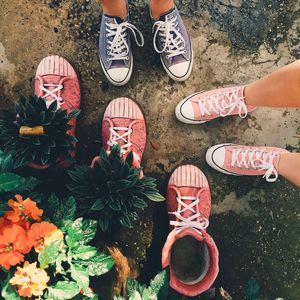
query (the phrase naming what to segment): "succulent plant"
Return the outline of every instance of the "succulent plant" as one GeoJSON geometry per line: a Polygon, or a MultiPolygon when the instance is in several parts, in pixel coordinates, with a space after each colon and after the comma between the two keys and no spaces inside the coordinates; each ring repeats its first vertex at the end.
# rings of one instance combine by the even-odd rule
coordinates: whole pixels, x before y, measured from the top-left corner
{"type": "Polygon", "coordinates": [[[120,153],[120,147],[117,145],[111,148],[111,152],[108,155],[104,149],[101,149],[100,158],[92,167],[85,165],[77,166],[68,172],[70,176],[71,182],[67,186],[78,201],[78,206],[80,215],[87,215],[98,219],[98,224],[103,231],[108,231],[114,225],[121,225],[129,228],[133,228],[133,222],[138,219],[138,210],[147,207],[146,200],[159,201],[165,200],[159,193],[156,187],[156,179],[146,176],[140,177],[141,168],[134,168],[132,164],[133,158],[133,154],[129,153],[124,161],[120,153]]]}
{"type": "Polygon", "coordinates": [[[35,96],[31,96],[27,99],[22,95],[19,101],[15,103],[15,113],[5,110],[0,110],[0,137],[1,143],[6,154],[11,154],[14,159],[14,164],[15,168],[22,167],[31,162],[41,165],[53,164],[58,158],[62,159],[73,160],[70,152],[74,150],[74,145],[78,140],[67,133],[73,126],[68,122],[79,115],[80,111],[76,109],[68,115],[67,110],[57,109],[57,103],[55,100],[47,109],[45,99],[35,96]]]}

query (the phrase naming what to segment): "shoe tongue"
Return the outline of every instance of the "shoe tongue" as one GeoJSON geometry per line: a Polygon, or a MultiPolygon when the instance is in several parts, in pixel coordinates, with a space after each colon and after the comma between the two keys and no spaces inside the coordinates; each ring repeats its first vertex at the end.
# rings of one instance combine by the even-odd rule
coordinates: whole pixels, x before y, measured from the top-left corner
{"type": "Polygon", "coordinates": [[[172,19],[174,17],[175,13],[175,7],[171,9],[164,14],[160,16],[159,21],[166,21],[167,16],[169,18],[167,19],[172,19]]]}

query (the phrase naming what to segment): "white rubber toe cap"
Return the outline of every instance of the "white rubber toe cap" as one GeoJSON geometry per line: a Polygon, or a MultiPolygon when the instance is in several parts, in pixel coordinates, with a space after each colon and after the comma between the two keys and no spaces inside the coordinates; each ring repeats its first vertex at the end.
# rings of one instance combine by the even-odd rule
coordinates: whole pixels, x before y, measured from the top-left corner
{"type": "Polygon", "coordinates": [[[169,68],[170,73],[172,74],[172,78],[175,80],[179,81],[183,81],[187,79],[189,76],[191,72],[191,64],[189,61],[185,61],[171,66],[169,68]]]}
{"type": "Polygon", "coordinates": [[[230,145],[228,144],[218,144],[220,145],[216,145],[208,149],[206,153],[206,160],[209,165],[216,170],[226,174],[230,174],[224,170],[223,169],[224,164],[225,160],[225,155],[226,151],[225,146],[230,145]]]}
{"type": "Polygon", "coordinates": [[[175,111],[177,119],[182,122],[190,124],[190,121],[193,122],[194,116],[194,110],[191,101],[187,100],[189,99],[183,99],[176,107],[176,111],[175,111]]]}
{"type": "Polygon", "coordinates": [[[107,72],[110,78],[110,80],[113,84],[118,85],[122,85],[126,84],[129,80],[130,76],[129,77],[130,69],[128,68],[114,68],[107,70],[107,72]]]}

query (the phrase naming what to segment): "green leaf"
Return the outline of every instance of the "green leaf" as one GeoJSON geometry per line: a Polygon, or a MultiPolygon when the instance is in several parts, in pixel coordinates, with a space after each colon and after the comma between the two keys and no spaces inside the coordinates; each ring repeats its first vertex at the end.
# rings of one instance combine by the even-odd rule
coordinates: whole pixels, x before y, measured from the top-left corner
{"type": "Polygon", "coordinates": [[[89,273],[88,269],[82,266],[74,264],[71,264],[71,276],[77,283],[80,289],[83,289],[84,294],[89,292],[89,273]]]}
{"type": "Polygon", "coordinates": [[[46,246],[39,255],[38,258],[39,263],[40,261],[40,266],[41,268],[45,268],[55,263],[59,255],[59,249],[61,245],[62,241],[56,241],[46,246]]]}
{"type": "Polygon", "coordinates": [[[12,157],[10,154],[6,154],[2,151],[0,149],[0,172],[9,172],[13,170],[13,165],[14,165],[12,157]]]}
{"type": "Polygon", "coordinates": [[[0,173],[0,193],[13,191],[23,184],[23,178],[15,174],[11,173],[0,173]]]}
{"type": "Polygon", "coordinates": [[[63,199],[59,199],[56,195],[51,195],[48,199],[47,205],[48,211],[50,211],[52,215],[52,220],[54,224],[63,229],[68,225],[69,221],[73,221],[75,216],[76,206],[76,202],[75,198],[71,196],[67,198],[63,199]]]}
{"type": "Polygon", "coordinates": [[[86,261],[77,261],[76,263],[88,268],[89,274],[91,276],[99,276],[104,274],[111,270],[115,263],[114,259],[110,256],[103,254],[99,254],[86,261]]]}
{"type": "Polygon", "coordinates": [[[97,250],[95,247],[91,246],[83,246],[85,245],[81,246],[80,247],[73,250],[72,251],[72,258],[76,260],[78,259],[81,260],[87,260],[93,257],[97,254],[97,250]]]}
{"type": "Polygon", "coordinates": [[[157,192],[152,192],[154,193],[145,193],[145,194],[149,200],[156,202],[160,202],[165,201],[165,199],[161,194],[157,192]]]}
{"type": "Polygon", "coordinates": [[[128,295],[130,295],[136,291],[140,292],[141,293],[145,287],[144,285],[140,284],[137,280],[132,278],[128,278],[126,284],[126,290],[128,295]]]}
{"type": "Polygon", "coordinates": [[[109,226],[109,219],[108,217],[104,215],[105,216],[101,216],[98,221],[98,224],[102,231],[105,232],[108,230],[109,226]]]}
{"type": "Polygon", "coordinates": [[[13,286],[9,283],[10,277],[11,276],[9,276],[6,281],[5,281],[1,284],[2,290],[1,288],[1,293],[2,299],[7,300],[19,300],[21,299],[18,295],[16,291],[13,286]]]}
{"type": "Polygon", "coordinates": [[[133,200],[133,205],[137,208],[143,208],[147,207],[147,203],[142,199],[137,197],[133,200]]]}
{"type": "Polygon", "coordinates": [[[156,293],[155,294],[155,290],[154,292],[151,287],[147,287],[149,288],[143,290],[142,297],[143,300],[158,300],[158,297],[156,293]]]}
{"type": "Polygon", "coordinates": [[[168,296],[169,286],[169,275],[167,270],[164,270],[158,274],[151,280],[150,285],[151,288],[155,293],[158,297],[159,300],[166,300],[168,296]]]}
{"type": "Polygon", "coordinates": [[[85,244],[91,241],[94,237],[96,233],[97,227],[97,221],[93,220],[83,220],[83,218],[78,218],[71,224],[67,231],[68,235],[73,239],[77,241],[81,244],[85,244]]]}
{"type": "Polygon", "coordinates": [[[130,295],[129,300],[143,300],[139,292],[135,291],[130,295]]]}
{"type": "Polygon", "coordinates": [[[103,209],[105,205],[104,204],[103,198],[98,198],[100,199],[97,199],[94,203],[91,208],[92,211],[99,211],[103,209]]]}
{"type": "Polygon", "coordinates": [[[59,281],[52,287],[48,287],[48,298],[50,298],[54,300],[58,300],[71,299],[77,295],[80,291],[79,287],[77,283],[72,281],[59,281]]]}
{"type": "Polygon", "coordinates": [[[24,178],[23,179],[23,183],[19,187],[14,190],[15,193],[20,193],[29,191],[33,191],[35,188],[40,182],[37,178],[33,177],[26,177],[24,178]]]}
{"type": "Polygon", "coordinates": [[[68,117],[70,118],[68,119],[77,118],[81,112],[81,110],[75,110],[71,112],[70,112],[68,117]]]}

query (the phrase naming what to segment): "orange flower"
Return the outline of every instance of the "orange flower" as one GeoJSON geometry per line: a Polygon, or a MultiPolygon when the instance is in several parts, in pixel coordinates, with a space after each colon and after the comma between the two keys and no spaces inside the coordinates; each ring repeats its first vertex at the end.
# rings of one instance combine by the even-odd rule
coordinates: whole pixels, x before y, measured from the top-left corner
{"type": "Polygon", "coordinates": [[[44,291],[47,287],[47,284],[50,279],[45,270],[36,267],[36,262],[30,264],[27,260],[22,267],[17,267],[17,271],[15,273],[13,278],[11,278],[9,282],[13,285],[17,285],[18,289],[18,294],[23,297],[42,296],[44,291]]]}
{"type": "Polygon", "coordinates": [[[7,269],[19,263],[24,260],[24,254],[28,253],[32,246],[32,240],[28,239],[26,232],[21,226],[14,224],[5,228],[0,236],[0,265],[7,269]]]}
{"type": "Polygon", "coordinates": [[[41,221],[41,215],[43,214],[43,210],[39,209],[36,204],[37,203],[28,198],[24,200],[23,200],[22,196],[18,195],[15,195],[16,202],[12,199],[8,200],[8,204],[13,210],[14,211],[9,211],[4,214],[6,218],[14,223],[16,223],[22,220],[28,221],[28,219],[34,220],[37,221],[41,221]]]}
{"type": "Polygon", "coordinates": [[[61,231],[53,224],[43,221],[45,222],[37,223],[33,224],[30,229],[28,233],[28,237],[32,239],[34,244],[35,252],[40,253],[48,243],[48,240],[53,242],[55,240],[61,240],[63,239],[63,235],[61,231]],[[50,238],[53,237],[55,238],[50,238]]]}
{"type": "Polygon", "coordinates": [[[2,234],[4,229],[8,226],[11,225],[11,222],[5,218],[3,217],[1,217],[0,220],[0,234],[2,234]]]}

